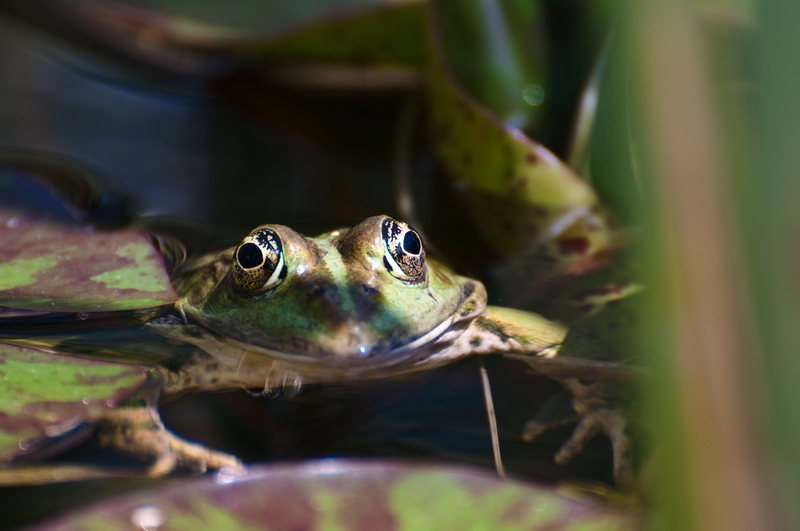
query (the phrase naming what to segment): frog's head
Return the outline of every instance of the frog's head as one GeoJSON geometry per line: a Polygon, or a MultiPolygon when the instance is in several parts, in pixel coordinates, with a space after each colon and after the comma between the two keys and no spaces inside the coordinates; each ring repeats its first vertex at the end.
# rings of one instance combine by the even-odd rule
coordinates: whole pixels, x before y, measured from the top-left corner
{"type": "Polygon", "coordinates": [[[486,292],[481,283],[455,274],[443,266],[427,258],[420,235],[406,224],[385,216],[375,216],[350,229],[338,230],[309,239],[282,225],[264,225],[255,229],[235,248],[224,252],[203,269],[183,297],[182,308],[193,320],[218,334],[287,358],[356,367],[398,363],[413,356],[413,351],[439,340],[449,331],[462,328],[485,308],[486,292]]]}

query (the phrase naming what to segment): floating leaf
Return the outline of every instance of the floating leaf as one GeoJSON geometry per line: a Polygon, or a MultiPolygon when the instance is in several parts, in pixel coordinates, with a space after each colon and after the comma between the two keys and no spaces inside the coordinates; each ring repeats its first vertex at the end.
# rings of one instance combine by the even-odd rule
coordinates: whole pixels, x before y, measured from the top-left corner
{"type": "Polygon", "coordinates": [[[145,234],[135,228],[107,232],[46,221],[33,214],[20,214],[5,209],[0,211],[0,305],[23,309],[84,312],[148,308],[172,303],[177,299],[161,257],[145,234]]]}
{"type": "Polygon", "coordinates": [[[248,477],[238,480],[220,473],[216,482],[208,478],[173,487],[116,498],[59,518],[35,528],[40,531],[63,529],[99,531],[130,528],[182,530],[223,529],[233,530],[346,529],[415,530],[421,529],[502,530],[522,529],[604,531],[635,529],[636,518],[597,504],[559,495],[546,488],[508,481],[465,467],[423,466],[388,462],[329,459],[298,464],[252,467],[248,477]]]}
{"type": "Polygon", "coordinates": [[[0,421],[0,456],[6,458],[23,453],[27,446],[25,441],[35,439],[43,435],[53,435],[60,431],[67,431],[82,422],[95,418],[103,411],[115,405],[126,393],[140,385],[144,378],[144,371],[139,367],[76,358],[12,345],[0,344],[0,403],[4,404],[0,421]]]}

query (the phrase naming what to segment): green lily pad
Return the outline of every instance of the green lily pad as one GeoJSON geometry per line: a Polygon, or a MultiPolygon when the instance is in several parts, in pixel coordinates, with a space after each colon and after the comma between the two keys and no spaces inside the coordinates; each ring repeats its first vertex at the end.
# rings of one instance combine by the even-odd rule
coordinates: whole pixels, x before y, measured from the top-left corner
{"type": "Polygon", "coordinates": [[[8,344],[0,344],[0,403],[4,404],[0,421],[0,459],[18,456],[42,436],[57,435],[59,431],[67,431],[81,422],[95,418],[103,411],[116,405],[126,394],[140,385],[144,380],[144,371],[139,367],[71,357],[8,344]]]}
{"type": "Polygon", "coordinates": [[[544,487],[503,480],[484,472],[464,467],[427,466],[378,461],[331,459],[304,463],[252,467],[247,477],[239,479],[218,474],[215,481],[207,478],[177,486],[112,499],[67,515],[35,528],[40,531],[64,529],[97,531],[128,528],[184,530],[222,529],[231,530],[335,530],[358,529],[402,530],[439,529],[481,530],[626,530],[636,529],[637,517],[591,502],[557,494],[544,487]]]}

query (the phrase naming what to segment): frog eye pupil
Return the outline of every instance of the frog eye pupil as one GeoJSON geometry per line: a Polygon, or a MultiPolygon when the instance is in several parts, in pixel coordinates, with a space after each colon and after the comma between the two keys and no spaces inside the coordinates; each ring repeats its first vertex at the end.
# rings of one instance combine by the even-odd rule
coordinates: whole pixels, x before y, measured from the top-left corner
{"type": "Polygon", "coordinates": [[[413,254],[419,254],[421,250],[421,242],[416,232],[408,231],[405,235],[403,241],[403,247],[406,252],[413,254]]]}
{"type": "Polygon", "coordinates": [[[254,243],[246,243],[241,245],[237,253],[237,259],[243,268],[250,269],[259,266],[264,263],[264,256],[259,246],[254,243]]]}

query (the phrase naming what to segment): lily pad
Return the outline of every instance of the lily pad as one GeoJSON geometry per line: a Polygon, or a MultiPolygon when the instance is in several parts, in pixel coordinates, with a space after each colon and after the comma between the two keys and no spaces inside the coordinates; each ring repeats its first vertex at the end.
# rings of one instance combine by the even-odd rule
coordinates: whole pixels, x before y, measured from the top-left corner
{"type": "Polygon", "coordinates": [[[53,436],[70,430],[82,422],[96,418],[100,412],[113,407],[129,392],[139,386],[144,380],[144,371],[140,367],[76,358],[14,345],[0,344],[0,401],[3,405],[3,411],[0,417],[0,460],[22,455],[43,436],[53,436]]]}
{"type": "Polygon", "coordinates": [[[113,231],[99,231],[92,228],[50,222],[35,214],[14,212],[4,209],[0,211],[0,305],[23,309],[55,311],[86,312],[148,308],[172,303],[177,299],[161,256],[144,233],[136,229],[125,229],[113,231]]]}
{"type": "Polygon", "coordinates": [[[30,150],[1,150],[0,155],[0,305],[19,309],[58,312],[86,312],[140,309],[173,303],[177,298],[161,255],[144,232],[134,228],[122,228],[132,220],[125,200],[98,189],[85,167],[74,161],[30,150]],[[120,227],[106,230],[99,227],[120,227]]]}
{"type": "Polygon", "coordinates": [[[32,528],[39,531],[72,530],[112,530],[129,528],[182,530],[223,529],[231,530],[348,529],[415,530],[423,529],[500,530],[628,530],[637,528],[636,516],[583,500],[560,495],[547,488],[500,479],[487,473],[464,467],[427,466],[378,461],[329,459],[304,463],[253,467],[245,478],[236,478],[220,472],[214,480],[207,478],[168,488],[114,498],[32,528]]]}

